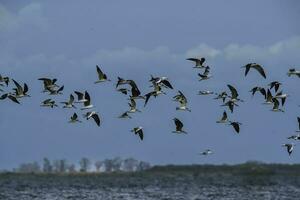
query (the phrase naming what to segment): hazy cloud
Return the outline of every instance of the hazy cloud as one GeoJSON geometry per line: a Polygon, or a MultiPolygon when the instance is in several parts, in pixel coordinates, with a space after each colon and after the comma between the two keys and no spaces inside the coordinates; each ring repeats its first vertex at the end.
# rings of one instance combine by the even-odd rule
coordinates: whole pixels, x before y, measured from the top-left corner
{"type": "Polygon", "coordinates": [[[2,5],[0,3],[0,31],[15,31],[24,26],[31,27],[29,26],[37,27],[43,29],[47,27],[46,19],[43,15],[43,10],[41,4],[37,3],[32,3],[28,5],[27,5],[19,10],[19,11],[15,13],[11,12],[2,5]]]}

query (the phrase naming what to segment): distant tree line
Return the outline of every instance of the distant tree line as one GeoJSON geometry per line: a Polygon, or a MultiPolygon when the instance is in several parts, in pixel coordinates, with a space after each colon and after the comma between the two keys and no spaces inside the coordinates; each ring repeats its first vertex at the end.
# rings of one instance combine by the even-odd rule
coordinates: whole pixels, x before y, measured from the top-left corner
{"type": "Polygon", "coordinates": [[[62,173],[93,172],[122,172],[120,171],[129,172],[148,170],[152,166],[148,162],[140,161],[133,158],[129,158],[123,159],[118,157],[111,159],[107,159],[100,161],[101,160],[93,162],[89,159],[84,157],[79,161],[78,165],[71,163],[65,159],[54,160],[52,161],[47,158],[44,158],[41,164],[38,162],[34,162],[24,163],[20,164],[17,168],[13,169],[13,172],[24,173],[62,173]],[[94,169],[93,167],[94,164],[94,169]]]}

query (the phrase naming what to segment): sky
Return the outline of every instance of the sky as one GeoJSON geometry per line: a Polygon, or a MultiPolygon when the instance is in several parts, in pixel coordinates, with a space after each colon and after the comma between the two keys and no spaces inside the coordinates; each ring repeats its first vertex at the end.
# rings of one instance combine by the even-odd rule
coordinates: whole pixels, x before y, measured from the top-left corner
{"type": "Polygon", "coordinates": [[[300,150],[297,146],[290,157],[281,145],[288,142],[287,137],[295,133],[298,127],[296,117],[300,115],[300,107],[299,78],[286,76],[288,69],[294,67],[300,69],[300,29],[298,20],[300,16],[300,2],[295,0],[283,1],[258,0],[248,1],[231,0],[227,1],[181,1],[177,0],[155,1],[132,0],[128,1],[74,1],[42,1],[0,0],[0,75],[12,77],[19,82],[28,84],[30,97],[21,100],[21,106],[5,100],[0,102],[0,169],[9,169],[23,162],[40,161],[45,157],[52,159],[64,158],[72,162],[77,162],[83,157],[88,157],[94,161],[117,156],[134,158],[156,164],[233,164],[252,160],[281,163],[300,163],[300,150]],[[53,98],[58,102],[66,100],[74,90],[82,91],[88,90],[103,123],[98,127],[91,121],[84,120],[82,124],[69,124],[68,119],[76,111],[81,117],[82,111],[58,108],[50,109],[40,107],[40,102],[49,97],[42,93],[42,83],[36,79],[43,77],[58,78],[58,84],[65,86],[64,94],[53,98]],[[151,91],[149,80],[151,74],[155,76],[167,76],[175,89],[164,91],[168,94],[150,100],[144,109],[142,101],[138,101],[138,106],[143,112],[134,114],[132,119],[128,120],[117,119],[119,115],[128,109],[127,97],[115,91],[117,76],[135,80],[143,95],[151,91]],[[211,90],[217,92],[228,90],[226,84],[235,85],[244,101],[228,118],[242,123],[240,134],[236,134],[230,126],[215,123],[226,108],[220,107],[221,102],[213,100],[213,96],[197,96],[198,90],[211,90]],[[268,106],[262,105],[263,99],[258,95],[252,98],[249,90],[255,86],[265,86],[270,82],[276,80],[283,83],[282,90],[290,95],[287,100],[284,113],[273,113],[268,106]],[[199,70],[192,68],[193,64],[185,59],[189,57],[205,57],[213,75],[213,79],[199,82],[197,74],[199,70]],[[171,99],[179,89],[187,96],[191,112],[176,111],[177,104],[171,99]],[[242,66],[250,62],[257,62],[265,68],[267,75],[266,80],[253,70],[245,78],[242,66]],[[181,118],[188,135],[174,135],[173,117],[181,118]],[[96,85],[96,65],[99,65],[112,81],[96,85]],[[142,142],[130,130],[137,126],[143,126],[145,137],[142,142]],[[214,151],[213,155],[205,157],[196,154],[208,148],[214,151]]]}

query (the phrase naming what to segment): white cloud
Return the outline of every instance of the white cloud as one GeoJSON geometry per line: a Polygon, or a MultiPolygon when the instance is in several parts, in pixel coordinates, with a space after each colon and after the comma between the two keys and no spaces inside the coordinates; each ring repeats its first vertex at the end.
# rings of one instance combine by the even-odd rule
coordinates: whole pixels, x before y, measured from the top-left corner
{"type": "Polygon", "coordinates": [[[219,55],[220,55],[221,51],[214,48],[206,44],[200,44],[200,45],[194,48],[188,50],[185,54],[186,57],[205,57],[214,58],[219,55]]]}
{"type": "Polygon", "coordinates": [[[217,58],[224,59],[230,61],[240,61],[257,60],[265,60],[277,58],[281,58],[286,57],[294,59],[298,59],[298,55],[300,55],[300,36],[296,36],[275,43],[267,46],[263,46],[248,44],[242,45],[233,43],[228,45],[221,49],[217,49],[206,44],[201,44],[196,47],[190,49],[186,51],[185,56],[188,57],[207,57],[212,59],[217,58]]]}
{"type": "Polygon", "coordinates": [[[37,3],[32,3],[28,5],[27,5],[19,10],[19,11],[15,13],[11,12],[2,5],[0,3],[0,31],[16,31],[25,26],[28,27],[29,26],[37,27],[41,29],[46,29],[47,25],[45,17],[43,17],[43,10],[41,4],[37,3]]]}

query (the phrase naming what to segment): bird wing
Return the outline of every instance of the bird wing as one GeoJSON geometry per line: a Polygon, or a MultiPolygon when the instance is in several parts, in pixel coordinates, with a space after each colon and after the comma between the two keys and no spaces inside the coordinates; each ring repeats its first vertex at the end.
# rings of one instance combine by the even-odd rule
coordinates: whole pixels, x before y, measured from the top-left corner
{"type": "Polygon", "coordinates": [[[266,75],[264,70],[262,66],[258,64],[254,64],[256,65],[251,66],[255,69],[266,79],[266,75]]]}
{"type": "Polygon", "coordinates": [[[297,117],[298,122],[299,126],[299,131],[300,129],[300,117],[297,117]]]}
{"type": "Polygon", "coordinates": [[[100,80],[104,78],[104,74],[101,70],[97,64],[96,67],[99,79],[100,80]]]}
{"type": "Polygon", "coordinates": [[[251,63],[250,63],[246,65],[245,66],[245,75],[246,77],[250,69],[251,65],[251,63]]]}
{"type": "Polygon", "coordinates": [[[92,117],[98,126],[100,126],[100,119],[98,115],[96,114],[94,114],[90,117],[92,117]]]}
{"type": "Polygon", "coordinates": [[[23,93],[23,89],[21,85],[13,79],[12,79],[17,88],[17,89],[19,93],[23,93]]]}
{"type": "Polygon", "coordinates": [[[171,89],[173,89],[173,88],[169,81],[167,80],[162,80],[162,83],[166,86],[171,89]]]}
{"type": "Polygon", "coordinates": [[[23,91],[25,95],[27,93],[29,89],[27,84],[25,82],[24,85],[24,91],[23,91]]]}
{"type": "Polygon", "coordinates": [[[20,104],[20,103],[17,99],[17,98],[11,95],[8,95],[8,98],[14,102],[18,104],[20,104]]]}
{"type": "Polygon", "coordinates": [[[174,121],[176,126],[176,130],[179,131],[181,131],[183,127],[183,123],[177,118],[175,118],[174,121]]]}
{"type": "Polygon", "coordinates": [[[234,122],[230,124],[234,127],[234,128],[237,133],[239,133],[240,129],[239,124],[236,122],[234,122]]]}
{"type": "Polygon", "coordinates": [[[85,97],[86,101],[84,103],[85,106],[91,105],[90,104],[91,101],[89,93],[86,91],[85,92],[85,97]]]}
{"type": "Polygon", "coordinates": [[[73,104],[74,100],[74,97],[71,93],[70,96],[69,103],[72,104],[73,104]]]}
{"type": "Polygon", "coordinates": [[[231,92],[232,99],[233,98],[237,98],[238,96],[238,92],[237,91],[233,86],[228,84],[229,85],[227,85],[231,92]]]}
{"type": "Polygon", "coordinates": [[[223,121],[227,120],[227,114],[225,110],[223,113],[223,115],[221,120],[223,121]]]}
{"type": "Polygon", "coordinates": [[[76,91],[73,92],[77,95],[78,99],[78,100],[82,100],[84,97],[83,93],[76,91]]]}
{"type": "Polygon", "coordinates": [[[142,128],[141,130],[140,128],[137,132],[137,133],[139,136],[142,141],[144,137],[144,136],[142,128]]]}

